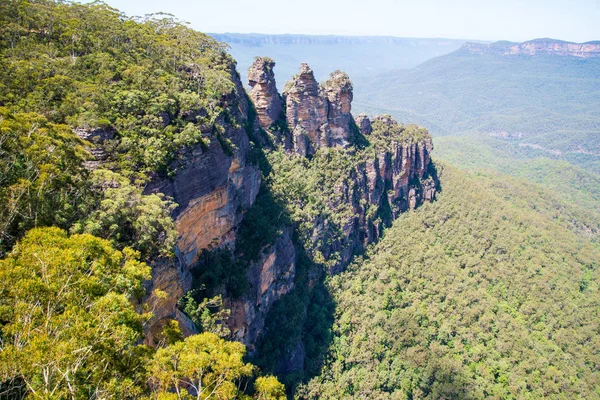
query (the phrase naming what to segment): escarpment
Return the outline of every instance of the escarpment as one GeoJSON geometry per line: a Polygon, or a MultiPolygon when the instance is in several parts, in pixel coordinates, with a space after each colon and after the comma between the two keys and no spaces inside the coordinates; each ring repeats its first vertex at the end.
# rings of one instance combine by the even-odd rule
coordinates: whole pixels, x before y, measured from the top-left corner
{"type": "Polygon", "coordinates": [[[204,250],[220,248],[235,243],[235,230],[242,220],[244,212],[250,208],[256,199],[261,183],[261,175],[257,166],[249,161],[251,146],[245,127],[248,116],[248,105],[239,76],[231,64],[231,79],[234,88],[222,101],[223,112],[214,125],[202,132],[207,139],[195,145],[182,149],[170,168],[177,172],[170,178],[155,178],[146,188],[146,192],[161,192],[173,198],[178,205],[173,214],[179,235],[176,248],[177,262],[173,264],[155,263],[151,290],[157,289],[167,294],[167,298],[158,298],[153,293],[148,300],[154,311],[155,316],[149,329],[151,334],[158,332],[166,319],[177,319],[184,332],[189,332],[191,323],[177,308],[177,302],[181,296],[192,288],[192,276],[189,270],[194,267],[200,253],[204,250]],[[220,132],[213,127],[220,126],[220,132]]]}
{"type": "MultiPolygon", "coordinates": [[[[238,74],[232,69],[231,78],[235,88],[223,101],[225,111],[217,122],[222,128],[220,133],[205,132],[210,141],[183,150],[171,167],[176,173],[168,179],[156,179],[146,190],[166,193],[179,204],[174,215],[179,236],[177,246],[179,265],[157,269],[154,287],[173,294],[168,300],[151,298],[150,303],[157,305],[157,321],[178,318],[181,326],[190,327],[190,322],[177,309],[177,299],[193,287],[202,288],[202,296],[222,295],[231,315],[223,324],[227,325],[232,337],[248,345],[251,355],[261,351],[255,345],[267,330],[267,317],[277,302],[295,290],[309,290],[327,273],[337,273],[343,270],[356,254],[362,253],[368,244],[375,242],[398,214],[435,198],[436,184],[430,160],[432,141],[426,130],[413,126],[403,126],[388,116],[370,118],[366,115],[352,116],[353,89],[349,76],[336,70],[325,83],[319,84],[308,64],[302,64],[299,72],[286,86],[281,96],[276,90],[273,60],[258,57],[248,71],[249,90],[246,98],[238,74]],[[228,254],[223,279],[229,282],[228,274],[238,274],[246,284],[240,293],[233,293],[227,283],[210,278],[207,282],[192,277],[213,276],[217,266],[207,254],[228,254]],[[255,143],[250,139],[266,134],[276,138],[271,145],[255,143]],[[259,195],[259,191],[267,193],[282,208],[276,210],[259,195]],[[297,280],[300,269],[307,279],[297,280]],[[309,261],[300,264],[300,253],[309,261]],[[266,181],[262,183],[260,164],[266,181]]],[[[282,355],[281,364],[293,369],[303,365],[304,345],[296,340],[292,351],[282,355]]]]}

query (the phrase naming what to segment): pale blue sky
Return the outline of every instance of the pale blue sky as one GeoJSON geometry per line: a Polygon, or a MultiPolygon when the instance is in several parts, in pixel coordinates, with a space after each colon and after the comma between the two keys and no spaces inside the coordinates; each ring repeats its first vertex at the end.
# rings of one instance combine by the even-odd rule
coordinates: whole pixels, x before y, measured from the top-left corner
{"type": "Polygon", "coordinates": [[[141,15],[161,11],[171,13],[179,18],[190,22],[192,27],[203,32],[284,33],[358,35],[384,35],[410,37],[437,37],[465,39],[525,41],[534,38],[545,37],[580,42],[600,39],[600,0],[456,0],[452,1],[426,0],[303,0],[296,1],[280,0],[104,0],[110,5],[119,9],[129,15],[141,15]]]}

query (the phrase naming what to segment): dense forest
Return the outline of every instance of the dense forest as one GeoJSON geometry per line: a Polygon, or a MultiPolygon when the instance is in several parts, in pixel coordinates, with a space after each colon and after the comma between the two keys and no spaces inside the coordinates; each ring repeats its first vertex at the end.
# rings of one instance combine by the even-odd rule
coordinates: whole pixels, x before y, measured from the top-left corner
{"type": "Polygon", "coordinates": [[[557,216],[559,210],[541,197],[532,198],[525,183],[497,175],[466,174],[450,166],[444,166],[440,174],[443,189],[437,201],[399,218],[378,245],[374,246],[363,259],[356,261],[348,271],[330,279],[328,285],[336,303],[333,338],[322,374],[300,389],[302,398],[463,398],[595,398],[600,396],[598,369],[599,355],[597,326],[599,298],[599,248],[590,241],[589,233],[581,231],[569,221],[557,216]]]}
{"type": "Polygon", "coordinates": [[[283,386],[273,377],[260,377],[257,368],[244,360],[245,347],[208,332],[184,338],[176,323],[165,326],[157,349],[142,344],[144,327],[154,312],[140,302],[151,270],[146,262],[172,258],[176,234],[170,213],[176,205],[161,194],[143,194],[144,183],[154,175],[169,176],[168,164],[180,148],[206,140],[201,133],[207,126],[214,131],[213,140],[220,140],[220,127],[227,115],[227,94],[235,89],[231,80],[232,59],[214,39],[190,29],[167,14],[132,19],[101,3],[85,5],[48,1],[0,1],[0,165],[0,288],[0,398],[159,398],[234,397],[283,398],[283,386]],[[75,133],[101,129],[113,139],[94,148],[104,163],[91,166],[90,146],[75,133]]]}
{"type": "MultiPolygon", "coordinates": [[[[585,164],[545,157],[544,151],[489,137],[467,136],[436,139],[441,157],[471,172],[440,161],[429,163],[431,139],[426,128],[398,123],[389,115],[373,118],[365,135],[352,118],[347,147],[322,147],[306,158],[274,143],[289,132],[282,120],[265,130],[258,127],[257,110],[248,99],[227,46],[165,13],[131,18],[99,1],[88,4],[46,0],[0,0],[0,331],[0,399],[203,399],[366,398],[371,399],[600,398],[600,335],[597,322],[600,310],[600,183],[594,172],[579,167],[585,164]],[[169,195],[148,188],[157,183],[171,185],[190,162],[223,161],[202,171],[224,169],[227,184],[237,179],[256,190],[246,210],[241,201],[230,211],[238,221],[230,245],[210,244],[190,257],[189,286],[180,288],[177,298],[153,285],[156,269],[184,270],[175,215],[183,208],[169,195]],[[247,296],[254,284],[270,302],[257,340],[247,346],[227,326],[235,302],[247,296]],[[158,331],[151,331],[162,302],[171,302],[179,319],[166,319],[158,331]],[[249,271],[259,265],[267,282],[250,282],[249,271]],[[271,268],[282,258],[291,272],[277,276],[271,268]],[[279,245],[292,255],[290,262],[276,252],[279,245]],[[245,140],[234,144],[231,131],[240,132],[245,140]]],[[[589,104],[569,109],[587,114],[572,129],[597,127],[592,110],[596,100],[590,93],[589,104]]],[[[580,71],[570,83],[576,92],[584,81],[598,83],[580,71]]],[[[237,201],[246,195],[238,186],[226,194],[237,201]]],[[[336,70],[331,79],[349,77],[336,70]]],[[[435,130],[444,122],[432,119],[435,130]]]]}

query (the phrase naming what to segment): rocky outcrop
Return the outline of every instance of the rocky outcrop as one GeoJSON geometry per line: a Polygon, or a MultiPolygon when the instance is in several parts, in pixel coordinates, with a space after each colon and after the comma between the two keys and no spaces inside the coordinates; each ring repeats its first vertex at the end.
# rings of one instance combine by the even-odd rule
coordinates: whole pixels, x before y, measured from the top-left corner
{"type": "MultiPolygon", "coordinates": [[[[170,167],[176,173],[168,179],[153,179],[145,192],[161,192],[172,197],[179,206],[173,213],[179,235],[177,245],[178,263],[174,265],[155,265],[150,291],[157,291],[146,300],[149,306],[156,309],[154,321],[148,329],[148,340],[152,342],[167,319],[177,319],[185,333],[192,332],[194,327],[177,309],[177,300],[191,288],[190,268],[194,267],[201,251],[228,247],[234,256],[243,253],[243,249],[236,249],[236,231],[245,214],[255,201],[261,184],[261,173],[249,160],[251,146],[246,126],[266,129],[287,124],[279,132],[290,136],[281,143],[288,143],[287,150],[300,156],[312,156],[321,148],[345,148],[353,144],[354,134],[369,135],[373,151],[361,152],[348,177],[337,182],[329,206],[332,210],[347,206],[350,210],[339,228],[341,234],[330,237],[332,221],[322,216],[316,217],[312,236],[326,260],[335,259],[335,263],[329,263],[331,274],[341,272],[354,256],[380,237],[384,227],[401,212],[415,207],[423,201],[432,200],[435,195],[435,182],[428,175],[432,145],[428,134],[403,135],[403,127],[390,117],[369,118],[363,114],[354,119],[351,113],[352,85],[347,75],[339,71],[332,73],[329,80],[319,86],[309,65],[302,64],[299,74],[287,84],[284,92],[285,110],[276,90],[272,59],[257,58],[248,75],[251,89],[248,95],[256,110],[256,121],[248,121],[252,117],[237,73],[232,69],[231,79],[236,89],[222,101],[227,112],[215,122],[221,127],[219,135],[212,128],[201,131],[208,141],[183,149],[170,167]]],[[[265,329],[265,317],[280,298],[294,289],[298,255],[293,239],[294,226],[286,226],[274,243],[262,249],[256,261],[247,265],[248,290],[240,298],[224,297],[224,306],[231,310],[227,324],[234,338],[246,344],[252,353],[255,343],[265,329]]],[[[302,369],[305,348],[299,342],[290,356],[281,361],[280,369],[286,371],[302,369]]],[[[318,278],[318,274],[309,273],[308,291],[318,278]]]]}
{"type": "Polygon", "coordinates": [[[104,148],[105,142],[112,140],[114,137],[114,131],[101,128],[78,128],[73,131],[79,138],[88,142],[90,146],[86,146],[92,157],[90,160],[85,161],[84,165],[87,169],[92,170],[99,168],[106,160],[108,156],[104,148]]]}
{"type": "Polygon", "coordinates": [[[286,108],[286,121],[292,136],[293,152],[305,156],[314,154],[319,147],[327,147],[329,135],[327,119],[328,115],[328,103],[326,98],[322,95],[320,87],[314,76],[312,69],[305,63],[303,63],[298,74],[291,81],[287,83],[283,92],[286,108]]]}
{"type": "Polygon", "coordinates": [[[248,80],[250,88],[248,95],[254,104],[257,114],[257,118],[260,126],[267,131],[274,123],[280,119],[283,109],[283,103],[277,89],[273,70],[275,63],[272,59],[265,57],[256,57],[255,61],[250,67],[248,71],[248,80]]]}
{"type": "Polygon", "coordinates": [[[335,189],[338,194],[328,206],[334,210],[351,204],[352,212],[341,226],[342,236],[338,239],[328,238],[329,224],[326,218],[317,218],[314,222],[313,236],[315,243],[325,243],[319,248],[325,259],[330,259],[333,253],[339,253],[338,261],[330,266],[330,273],[335,274],[343,270],[355,254],[363,252],[367,245],[376,241],[381,235],[385,226],[389,225],[400,213],[415,208],[424,201],[434,201],[437,183],[434,177],[430,176],[430,154],[433,149],[431,138],[427,133],[421,139],[402,138],[403,127],[390,117],[377,117],[373,120],[376,130],[372,135],[379,135],[384,127],[398,136],[398,140],[391,138],[383,145],[375,146],[375,152],[356,165],[349,179],[343,179],[335,189]]]}
{"type": "Polygon", "coordinates": [[[359,130],[360,133],[364,135],[370,135],[372,131],[372,129],[371,122],[369,118],[366,114],[359,114],[359,115],[355,117],[355,121],[356,125],[359,130]]]}
{"type": "Polygon", "coordinates": [[[326,131],[328,134],[327,143],[327,147],[347,147],[350,141],[354,124],[354,120],[351,114],[351,103],[353,99],[353,89],[352,84],[347,74],[338,70],[332,73],[327,81],[322,86],[323,93],[327,100],[328,108],[327,122],[328,124],[326,131]]]}
{"type": "Polygon", "coordinates": [[[461,49],[470,53],[477,54],[518,55],[534,55],[541,54],[568,57],[580,58],[584,59],[589,58],[600,57],[600,42],[573,43],[550,39],[537,39],[526,42],[517,43],[502,41],[489,44],[475,43],[465,43],[461,49]]]}
{"type": "Polygon", "coordinates": [[[328,80],[321,85],[315,80],[313,71],[307,64],[303,63],[298,74],[291,81],[287,83],[283,92],[286,108],[286,121],[292,136],[293,152],[303,156],[313,155],[320,147],[347,147],[350,143],[352,137],[354,122],[351,112],[351,104],[353,97],[353,88],[348,75],[340,71],[333,72],[328,80]]]}

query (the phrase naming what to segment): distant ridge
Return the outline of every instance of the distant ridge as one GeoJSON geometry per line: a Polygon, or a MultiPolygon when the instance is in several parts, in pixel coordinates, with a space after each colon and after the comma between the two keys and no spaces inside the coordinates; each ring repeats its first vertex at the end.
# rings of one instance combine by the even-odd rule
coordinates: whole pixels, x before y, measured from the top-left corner
{"type": "MultiPolygon", "coordinates": [[[[314,45],[319,44],[323,45],[334,44],[367,44],[379,43],[413,45],[415,46],[422,45],[432,45],[445,46],[457,43],[464,43],[467,41],[463,39],[429,38],[420,38],[385,36],[323,35],[289,34],[271,34],[249,33],[209,33],[209,35],[221,42],[258,46],[278,44],[279,45],[314,45]]],[[[490,43],[483,41],[472,41],[475,43],[490,43]]]]}
{"type": "Polygon", "coordinates": [[[519,43],[515,42],[501,41],[487,44],[481,43],[468,42],[463,45],[460,50],[475,54],[517,55],[534,55],[541,54],[587,59],[585,58],[600,57],[600,41],[593,41],[582,43],[569,42],[547,38],[541,38],[519,43]]]}

